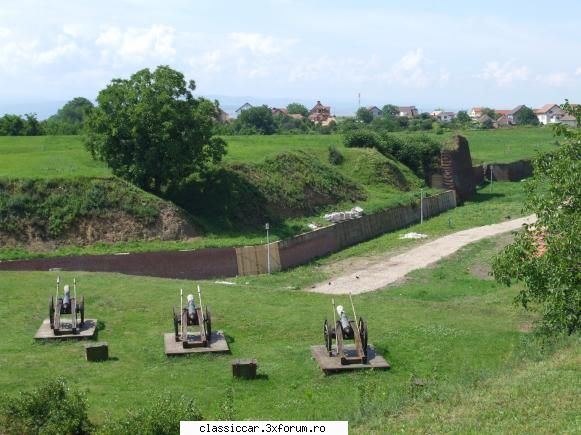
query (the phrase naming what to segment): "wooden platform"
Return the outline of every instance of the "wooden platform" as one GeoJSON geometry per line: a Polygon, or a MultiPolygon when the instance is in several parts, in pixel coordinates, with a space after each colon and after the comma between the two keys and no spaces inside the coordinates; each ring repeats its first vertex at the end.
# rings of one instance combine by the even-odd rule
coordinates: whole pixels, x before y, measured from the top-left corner
{"type": "MultiPolygon", "coordinates": [[[[212,333],[209,347],[204,347],[184,348],[181,342],[176,342],[174,333],[164,333],[164,338],[165,354],[169,356],[178,355],[182,355],[194,353],[229,353],[230,351],[225,337],[222,331],[212,332],[212,333]]],[[[199,335],[191,335],[191,337],[199,339],[199,335]]]]}
{"type": "MultiPolygon", "coordinates": [[[[66,333],[61,332],[59,335],[55,335],[50,326],[50,321],[47,317],[43,322],[33,338],[36,340],[56,340],[75,339],[77,340],[94,338],[96,333],[97,319],[86,319],[78,334],[66,333]]],[[[71,325],[66,322],[61,322],[62,327],[68,327],[71,325]]]]}
{"type": "MultiPolygon", "coordinates": [[[[344,371],[368,369],[381,369],[385,370],[390,368],[389,363],[381,356],[376,353],[374,348],[372,345],[368,345],[368,360],[367,364],[356,364],[342,365],[340,360],[341,359],[335,356],[330,357],[326,348],[323,344],[318,346],[311,346],[311,353],[316,360],[320,368],[327,374],[344,371]]],[[[347,355],[355,355],[355,348],[354,344],[347,344],[345,347],[345,351],[347,355]]]]}

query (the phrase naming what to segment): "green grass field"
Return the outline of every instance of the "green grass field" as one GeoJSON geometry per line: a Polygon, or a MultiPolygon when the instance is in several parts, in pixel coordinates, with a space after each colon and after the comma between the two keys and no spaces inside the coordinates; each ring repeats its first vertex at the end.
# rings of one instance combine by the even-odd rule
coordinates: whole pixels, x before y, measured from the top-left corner
{"type": "MultiPolygon", "coordinates": [[[[110,172],[103,163],[94,161],[82,145],[81,137],[76,136],[43,136],[39,137],[0,137],[0,177],[42,178],[85,176],[109,176],[110,172]]],[[[534,157],[538,151],[545,151],[553,148],[555,141],[551,128],[515,128],[494,130],[471,130],[462,132],[469,140],[472,157],[475,162],[505,162],[534,157]]],[[[276,135],[274,136],[239,136],[225,137],[229,145],[226,161],[235,162],[258,162],[284,151],[305,150],[312,152],[323,160],[327,161],[327,150],[329,145],[336,145],[340,150],[344,149],[341,135],[276,135]]]]}
{"type": "Polygon", "coordinates": [[[428,380],[434,391],[477,384],[503,373],[526,353],[527,329],[534,317],[511,304],[517,288],[508,289],[473,271],[484,268],[499,245],[499,240],[487,240],[466,248],[434,267],[412,273],[403,285],[355,297],[356,310],[369,321],[370,341],[393,364],[389,372],[350,373],[325,377],[310,356],[309,345],[322,343],[322,321],[332,315],[329,297],[297,291],[324,277],[315,264],[298,268],[289,273],[232,279],[234,286],[202,281],[205,302],[212,307],[214,329],[224,329],[233,355],[168,358],[163,354],[162,333],[171,330],[171,306],[178,303],[178,287],[191,291],[194,282],[135,277],[114,274],[61,273],[61,282],[69,282],[75,275],[79,281],[79,293],[86,297],[87,317],[96,317],[105,324],[97,339],[109,342],[111,361],[90,364],[84,360],[82,344],[74,342],[37,344],[31,338],[46,314],[46,301],[53,292],[56,273],[28,273],[4,272],[0,274],[0,290],[7,303],[0,306],[0,383],[7,394],[29,388],[47,378],[62,375],[87,392],[91,417],[102,422],[107,415],[118,416],[128,408],[147,404],[155,394],[167,391],[195,398],[205,417],[211,419],[217,416],[226,391],[233,388],[236,419],[349,419],[354,425],[363,424],[369,415],[391,415],[405,411],[414,398],[408,383],[415,377],[428,380]],[[260,379],[253,381],[232,380],[229,363],[233,358],[258,358],[260,379]]]}

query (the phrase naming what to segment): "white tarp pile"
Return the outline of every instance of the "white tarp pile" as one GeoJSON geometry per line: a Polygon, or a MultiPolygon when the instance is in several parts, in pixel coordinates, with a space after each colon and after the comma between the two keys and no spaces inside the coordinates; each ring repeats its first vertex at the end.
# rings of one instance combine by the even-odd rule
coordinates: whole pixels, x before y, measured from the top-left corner
{"type": "Polygon", "coordinates": [[[400,236],[399,239],[420,239],[427,238],[427,235],[419,233],[411,232],[412,233],[407,233],[400,236]]]}
{"type": "Polygon", "coordinates": [[[335,223],[351,219],[360,218],[363,214],[363,209],[360,207],[353,207],[350,211],[340,212],[334,212],[329,214],[325,214],[324,217],[325,220],[335,223]]]}

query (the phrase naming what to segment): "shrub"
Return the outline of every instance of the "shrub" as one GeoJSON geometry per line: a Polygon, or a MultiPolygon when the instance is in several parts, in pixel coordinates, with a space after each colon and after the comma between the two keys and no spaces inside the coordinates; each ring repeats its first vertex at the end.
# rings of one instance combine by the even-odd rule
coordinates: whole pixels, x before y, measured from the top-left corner
{"type": "Polygon", "coordinates": [[[425,135],[413,135],[399,136],[385,133],[381,138],[381,144],[378,148],[385,156],[394,158],[407,166],[419,177],[427,180],[437,167],[441,148],[440,143],[425,135]]]}
{"type": "Polygon", "coordinates": [[[46,382],[30,392],[21,392],[17,397],[4,397],[0,403],[0,433],[11,434],[63,434],[87,434],[91,432],[93,427],[87,416],[87,403],[84,394],[69,387],[64,379],[59,378],[46,382]]]}
{"type": "Polygon", "coordinates": [[[98,434],[109,435],[121,435],[138,433],[141,435],[172,435],[180,432],[180,421],[195,421],[202,420],[202,415],[196,406],[193,400],[182,397],[175,398],[168,394],[157,398],[151,405],[135,411],[128,411],[125,417],[115,420],[111,420],[106,423],[98,430],[98,434]]]}
{"type": "Polygon", "coordinates": [[[345,135],[344,141],[345,147],[360,148],[377,148],[381,147],[381,141],[380,136],[376,133],[372,131],[366,130],[359,130],[357,131],[353,131],[345,135]]]}
{"type": "Polygon", "coordinates": [[[328,157],[329,162],[333,165],[339,165],[343,163],[344,159],[344,158],[343,154],[339,151],[335,145],[330,145],[328,149],[329,156],[328,157]]]}

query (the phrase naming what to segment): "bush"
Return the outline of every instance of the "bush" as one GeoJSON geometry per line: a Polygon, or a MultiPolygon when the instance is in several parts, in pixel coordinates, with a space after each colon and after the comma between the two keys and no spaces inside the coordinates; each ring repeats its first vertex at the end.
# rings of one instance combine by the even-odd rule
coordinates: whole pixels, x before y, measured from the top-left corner
{"type": "Polygon", "coordinates": [[[344,159],[344,157],[342,153],[337,149],[335,145],[330,145],[328,149],[329,156],[328,158],[329,162],[333,165],[339,165],[343,163],[344,159]]]}
{"type": "Polygon", "coordinates": [[[180,421],[195,421],[202,420],[202,415],[193,401],[182,396],[178,398],[167,395],[166,396],[158,397],[152,405],[143,408],[135,411],[129,411],[125,417],[115,420],[109,421],[98,430],[97,434],[110,435],[121,435],[138,433],[141,435],[172,435],[180,432],[180,421]]]}
{"type": "Polygon", "coordinates": [[[345,135],[344,141],[345,147],[356,148],[381,148],[381,140],[380,136],[376,133],[372,131],[366,130],[359,130],[357,131],[353,131],[345,135]]]}
{"type": "Polygon", "coordinates": [[[47,382],[29,392],[23,392],[15,397],[3,397],[0,403],[0,433],[7,434],[70,434],[87,434],[91,432],[93,427],[87,416],[87,403],[84,394],[69,387],[64,379],[59,378],[47,382]]]}
{"type": "Polygon", "coordinates": [[[420,178],[427,180],[436,169],[438,164],[441,146],[440,143],[425,135],[414,135],[398,136],[387,133],[381,136],[381,144],[377,149],[388,157],[394,158],[407,166],[420,178]]]}

